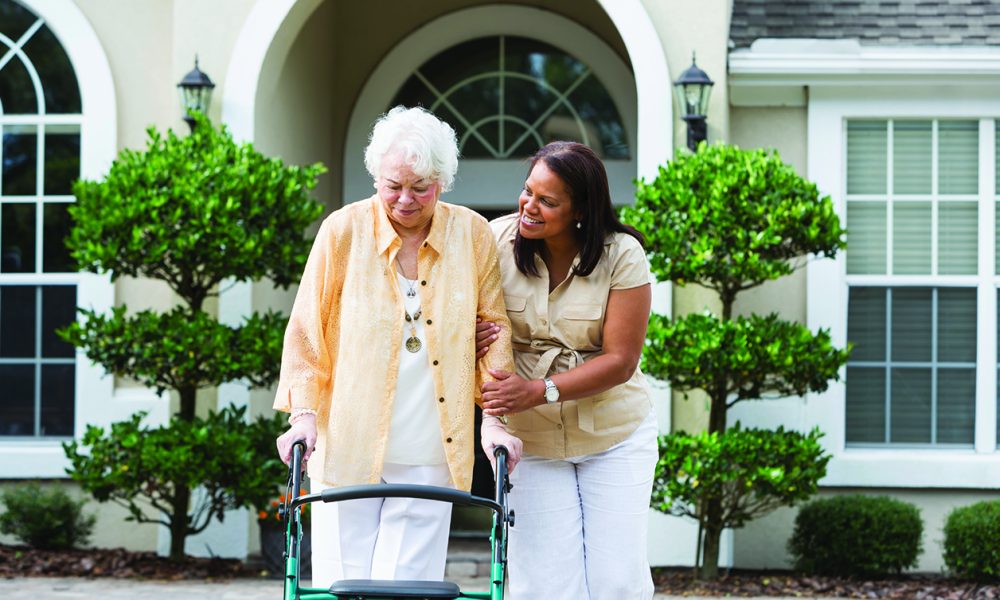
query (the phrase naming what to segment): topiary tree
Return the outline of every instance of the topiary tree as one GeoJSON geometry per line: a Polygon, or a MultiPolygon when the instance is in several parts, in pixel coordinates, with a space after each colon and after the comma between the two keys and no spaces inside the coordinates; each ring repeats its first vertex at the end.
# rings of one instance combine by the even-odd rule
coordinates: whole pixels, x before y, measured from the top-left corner
{"type": "MultiPolygon", "coordinates": [[[[81,270],[111,274],[112,280],[128,275],[164,281],[182,301],[165,314],[147,309],[132,313],[123,305],[104,315],[82,309],[83,321],[67,327],[61,335],[110,373],[135,380],[162,393],[169,389],[179,396],[179,410],[169,427],[180,445],[197,443],[193,436],[220,423],[211,419],[194,428],[197,390],[230,381],[245,381],[249,386],[266,387],[277,379],[285,318],[277,313],[253,314],[237,327],[226,325],[204,310],[205,300],[218,294],[220,283],[268,278],[283,289],[295,281],[302,271],[311,243],[302,233],[322,212],[322,205],[310,197],[323,166],[285,166],[280,159],[265,157],[249,144],[237,144],[225,128],[216,128],[199,114],[193,131],[186,138],[150,128],[145,151],[122,150],[103,181],[79,181],[73,186],[77,202],[69,208],[74,225],[67,243],[81,270]]],[[[157,466],[169,470],[169,492],[161,485],[144,485],[141,478],[124,480],[132,489],[119,492],[135,517],[142,512],[135,503],[140,498],[164,511],[171,535],[170,558],[182,558],[185,537],[203,528],[198,515],[189,515],[192,487],[214,487],[213,478],[224,479],[226,474],[198,463],[206,458],[186,451],[157,466]]],[[[70,474],[101,499],[100,479],[86,476],[107,467],[117,441],[91,430],[82,443],[65,446],[73,465],[70,474]]],[[[220,518],[225,507],[245,505],[249,497],[237,479],[210,502],[205,514],[220,518]]],[[[129,431],[138,432],[139,423],[129,421],[129,431]]],[[[248,463],[264,459],[248,454],[248,463]]]]}
{"type": "MultiPolygon", "coordinates": [[[[724,444],[728,409],[742,401],[823,391],[847,360],[848,350],[833,348],[828,331],[813,332],[801,324],[781,321],[776,314],[733,318],[737,294],[793,272],[810,255],[832,257],[845,246],[844,233],[829,197],[820,197],[815,185],[799,176],[772,151],[744,150],[726,144],[700,145],[696,153],[680,152],[651,182],[637,182],[637,203],[623,209],[622,219],[646,235],[650,267],[659,280],[682,286],[694,282],[717,293],[722,314],[691,314],[674,318],[652,314],[641,367],[646,373],[669,382],[676,391],[704,390],[710,401],[708,432],[713,439],[676,433],[678,445],[699,448],[696,456],[710,456],[705,443],[724,444]]],[[[738,526],[776,507],[803,499],[796,493],[777,502],[734,502],[741,510],[727,510],[725,496],[717,486],[700,486],[698,480],[685,479],[684,462],[661,459],[657,475],[657,492],[684,499],[686,513],[698,519],[702,578],[717,578],[719,542],[723,528],[738,526]],[[688,491],[682,495],[667,483],[687,480],[688,491]]],[[[792,432],[777,431],[766,445],[787,448],[789,452],[808,457],[815,440],[791,438],[792,432]]],[[[748,462],[729,465],[745,479],[756,470],[776,468],[768,455],[746,457],[748,462]]],[[[825,473],[825,459],[818,468],[807,471],[812,483],[799,482],[811,490],[825,473]]],[[[759,492],[752,487],[743,488],[748,497],[759,492]]],[[[788,472],[786,476],[799,480],[801,475],[788,472]]]]}

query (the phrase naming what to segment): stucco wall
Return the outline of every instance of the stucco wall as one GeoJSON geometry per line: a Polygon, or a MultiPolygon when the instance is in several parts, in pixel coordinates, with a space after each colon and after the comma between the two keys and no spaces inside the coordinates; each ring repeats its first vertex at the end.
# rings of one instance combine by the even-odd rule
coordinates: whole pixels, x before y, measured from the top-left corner
{"type": "MultiPolygon", "coordinates": [[[[671,78],[675,80],[691,65],[693,51],[696,56],[696,63],[714,82],[707,118],[708,141],[725,140],[729,137],[729,108],[727,74],[728,39],[731,10],[731,0],[704,0],[697,2],[682,0],[642,0],[658,33],[667,58],[671,78]]],[[[687,132],[686,126],[680,118],[680,111],[674,110],[674,148],[686,147],[687,132]]]]}
{"type": "MultiPolygon", "coordinates": [[[[752,108],[730,107],[730,133],[729,142],[744,148],[771,148],[777,150],[784,161],[796,169],[800,175],[807,176],[806,149],[807,134],[806,111],[805,107],[784,107],[752,108]]],[[[744,315],[751,313],[764,314],[776,312],[784,319],[806,323],[806,281],[803,261],[802,267],[793,274],[740,294],[734,308],[735,314],[744,315]]]]}

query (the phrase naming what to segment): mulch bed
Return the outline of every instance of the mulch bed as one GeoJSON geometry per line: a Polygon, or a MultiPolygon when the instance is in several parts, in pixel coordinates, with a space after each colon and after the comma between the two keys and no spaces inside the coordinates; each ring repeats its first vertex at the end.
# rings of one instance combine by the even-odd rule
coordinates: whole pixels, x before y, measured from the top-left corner
{"type": "MultiPolygon", "coordinates": [[[[926,600],[1000,600],[1000,585],[983,585],[937,576],[917,575],[870,581],[830,577],[809,577],[787,572],[769,572],[734,570],[726,572],[715,582],[701,582],[694,579],[690,569],[657,569],[653,570],[657,591],[680,596],[755,597],[764,595],[768,596],[926,600]]],[[[151,552],[131,552],[121,548],[56,551],[37,550],[24,546],[0,546],[0,577],[106,577],[169,580],[222,580],[236,578],[260,578],[267,575],[259,566],[232,559],[187,557],[181,562],[172,562],[151,552]]]]}
{"type": "Polygon", "coordinates": [[[241,577],[261,577],[261,571],[239,560],[215,558],[187,558],[175,563],[152,552],[131,552],[121,548],[54,551],[37,550],[24,546],[12,546],[0,545],[0,577],[84,577],[91,578],[104,577],[173,580],[193,579],[202,580],[220,580],[241,577]]]}
{"type": "Polygon", "coordinates": [[[1000,599],[1000,585],[978,585],[972,582],[950,579],[942,576],[916,575],[874,580],[856,580],[845,578],[798,575],[790,572],[769,572],[734,570],[724,573],[716,582],[696,582],[690,569],[653,569],[657,591],[680,596],[697,596],[742,597],[769,596],[883,599],[932,600],[989,600],[1000,599]]]}

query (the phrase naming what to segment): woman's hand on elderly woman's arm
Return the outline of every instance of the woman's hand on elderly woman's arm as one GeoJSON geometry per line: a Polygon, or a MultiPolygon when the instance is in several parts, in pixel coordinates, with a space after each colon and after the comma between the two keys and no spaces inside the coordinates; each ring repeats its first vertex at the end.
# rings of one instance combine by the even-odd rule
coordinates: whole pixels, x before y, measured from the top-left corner
{"type": "Polygon", "coordinates": [[[492,343],[497,340],[500,332],[500,326],[491,322],[483,321],[481,317],[477,317],[475,343],[476,341],[476,358],[479,359],[486,355],[492,343]]]}
{"type": "Polygon", "coordinates": [[[277,438],[276,444],[280,458],[286,464],[291,463],[292,451],[295,442],[301,440],[305,443],[305,450],[303,456],[303,464],[307,461],[315,448],[317,436],[316,415],[312,414],[306,414],[298,417],[288,430],[277,438]]]}
{"type": "Polygon", "coordinates": [[[540,380],[527,380],[516,374],[504,371],[491,370],[488,371],[496,380],[483,384],[482,389],[483,410],[485,415],[500,416],[519,413],[544,403],[544,383],[540,380]]]}
{"type": "MultiPolygon", "coordinates": [[[[603,329],[603,346],[599,355],[568,371],[550,375],[560,392],[560,401],[577,400],[603,392],[629,380],[635,372],[640,359],[645,338],[651,301],[651,290],[649,284],[634,288],[610,291],[603,329]]],[[[492,375],[501,381],[487,383],[482,386],[484,414],[502,415],[516,413],[544,403],[544,383],[540,380],[525,380],[516,375],[509,376],[491,371],[492,375]]]]}

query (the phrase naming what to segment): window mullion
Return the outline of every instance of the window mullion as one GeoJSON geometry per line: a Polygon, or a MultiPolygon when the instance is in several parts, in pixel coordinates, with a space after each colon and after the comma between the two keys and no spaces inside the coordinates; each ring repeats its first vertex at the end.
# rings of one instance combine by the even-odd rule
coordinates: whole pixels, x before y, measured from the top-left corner
{"type": "Polygon", "coordinates": [[[45,128],[44,124],[38,124],[36,132],[37,137],[36,177],[35,206],[35,240],[36,272],[44,273],[44,242],[43,238],[44,230],[44,205],[42,201],[44,194],[45,152],[45,128]]]}
{"type": "Polygon", "coordinates": [[[886,213],[886,275],[892,275],[894,272],[894,254],[893,250],[894,242],[894,203],[893,199],[894,189],[893,172],[894,150],[894,122],[890,119],[887,123],[886,132],[887,137],[886,144],[887,157],[886,162],[886,213]]]}
{"type": "Polygon", "coordinates": [[[885,383],[885,426],[884,442],[888,444],[892,442],[891,429],[892,408],[891,404],[892,392],[892,332],[893,317],[892,308],[892,287],[886,288],[886,305],[885,352],[886,360],[885,383]]]}
{"type": "Polygon", "coordinates": [[[997,204],[996,175],[996,127],[994,119],[981,119],[979,130],[979,242],[979,280],[977,298],[977,352],[975,448],[978,453],[994,453],[997,447],[997,365],[997,311],[998,291],[995,283],[996,265],[996,208],[997,204]]]}
{"type": "Polygon", "coordinates": [[[938,435],[938,388],[937,384],[938,378],[938,333],[939,291],[937,287],[933,287],[931,294],[931,368],[931,385],[930,396],[931,402],[929,419],[930,417],[930,431],[931,435],[930,444],[936,444],[938,435]]]}
{"type": "Polygon", "coordinates": [[[41,428],[42,398],[41,390],[42,380],[41,374],[42,340],[43,305],[42,290],[42,286],[35,286],[35,325],[34,329],[35,345],[34,386],[34,436],[39,438],[42,434],[41,428]]]}
{"type": "Polygon", "coordinates": [[[939,274],[938,260],[939,254],[939,214],[940,206],[938,190],[939,184],[939,120],[933,120],[931,131],[931,273],[933,277],[939,274]]]}

